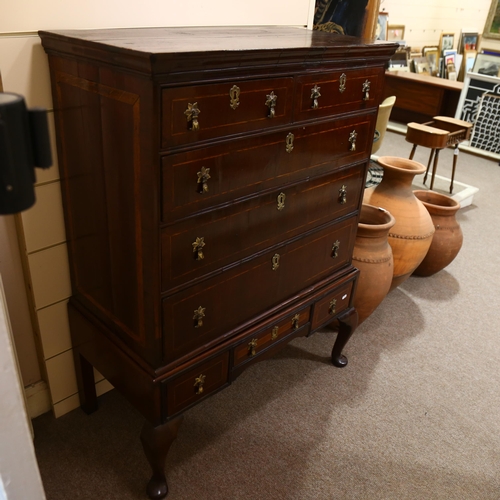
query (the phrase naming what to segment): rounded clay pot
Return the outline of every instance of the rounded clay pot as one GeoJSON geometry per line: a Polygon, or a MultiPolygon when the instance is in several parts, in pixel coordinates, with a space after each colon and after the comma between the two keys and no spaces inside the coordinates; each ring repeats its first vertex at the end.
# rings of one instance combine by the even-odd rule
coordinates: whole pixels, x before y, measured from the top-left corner
{"type": "Polygon", "coordinates": [[[460,204],[449,196],[431,191],[419,190],[415,190],[414,194],[424,205],[428,211],[434,224],[435,230],[433,239],[427,254],[420,265],[416,269],[413,274],[420,276],[429,276],[443,269],[453,261],[461,249],[463,241],[463,234],[460,226],[456,219],[456,214],[460,207],[460,204]]]}
{"type": "Polygon", "coordinates": [[[395,224],[395,219],[387,210],[363,203],[361,211],[353,253],[353,263],[360,271],[358,282],[354,299],[354,306],[357,310],[360,324],[375,310],[389,292],[393,276],[393,257],[392,250],[388,242],[388,235],[390,230],[395,224]]]}
{"type": "Polygon", "coordinates": [[[394,268],[391,290],[395,288],[407,279],[419,265],[426,255],[431,244],[434,232],[434,226],[428,211],[420,200],[413,194],[412,183],[414,176],[425,173],[426,167],[420,163],[412,160],[397,157],[383,156],[377,160],[384,170],[383,178],[379,185],[365,190],[363,203],[382,207],[389,211],[397,221],[389,233],[388,240],[393,252],[394,268]]]}

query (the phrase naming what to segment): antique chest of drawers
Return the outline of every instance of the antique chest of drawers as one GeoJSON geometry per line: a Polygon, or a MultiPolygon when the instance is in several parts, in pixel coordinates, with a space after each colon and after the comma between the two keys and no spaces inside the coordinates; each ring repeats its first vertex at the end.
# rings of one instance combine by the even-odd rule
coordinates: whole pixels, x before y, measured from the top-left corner
{"type": "Polygon", "coordinates": [[[383,88],[384,68],[395,49],[395,44],[368,44],[356,39],[297,28],[243,28],[161,28],[39,32],[49,57],[73,294],[68,307],[82,407],[88,412],[97,408],[92,369],[97,368],[147,418],[140,438],[154,474],[147,488],[151,498],[161,498],[168,492],[163,467],[169,446],[174,439],[184,411],[231,383],[246,367],[273,354],[297,336],[305,336],[336,320],[339,328],[332,354],[333,365],[346,365],[342,350],[358,322],[352,303],[358,272],[350,263],[378,107],[383,88]]]}

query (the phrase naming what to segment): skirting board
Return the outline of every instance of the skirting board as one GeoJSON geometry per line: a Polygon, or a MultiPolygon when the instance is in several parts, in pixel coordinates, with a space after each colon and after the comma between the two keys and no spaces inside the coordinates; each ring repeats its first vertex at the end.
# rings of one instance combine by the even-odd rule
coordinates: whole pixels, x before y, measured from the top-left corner
{"type": "Polygon", "coordinates": [[[33,419],[45,413],[49,412],[52,408],[50,393],[47,385],[45,381],[40,381],[24,388],[26,397],[27,408],[28,416],[33,419]]]}

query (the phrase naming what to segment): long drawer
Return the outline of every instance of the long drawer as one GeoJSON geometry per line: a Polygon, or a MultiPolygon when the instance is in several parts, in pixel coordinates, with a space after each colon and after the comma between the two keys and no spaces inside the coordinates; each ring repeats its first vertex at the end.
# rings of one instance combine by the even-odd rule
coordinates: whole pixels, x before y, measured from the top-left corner
{"type": "Polygon", "coordinates": [[[283,246],[224,272],[178,293],[164,299],[162,304],[163,316],[163,328],[164,360],[169,362],[226,334],[240,324],[284,301],[321,279],[329,276],[349,263],[357,228],[355,215],[341,222],[336,222],[320,229],[299,240],[283,246]]]}
{"type": "Polygon", "coordinates": [[[164,156],[162,160],[162,221],[168,222],[198,213],[203,210],[234,201],[239,198],[306,178],[320,175],[353,163],[366,160],[371,150],[376,115],[373,113],[319,124],[292,128],[288,131],[262,135],[174,155],[164,156]]]}
{"type": "Polygon", "coordinates": [[[355,212],[358,208],[364,180],[365,164],[361,164],[273,192],[267,195],[254,198],[207,213],[163,229],[162,234],[162,290],[165,291],[203,276],[233,262],[247,257],[272,245],[277,244],[335,219],[355,212]]]}

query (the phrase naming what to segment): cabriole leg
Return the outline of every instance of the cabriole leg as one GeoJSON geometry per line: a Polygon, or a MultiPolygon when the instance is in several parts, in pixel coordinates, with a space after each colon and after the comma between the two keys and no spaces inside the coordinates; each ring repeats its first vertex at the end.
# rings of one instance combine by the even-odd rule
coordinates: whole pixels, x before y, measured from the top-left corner
{"type": "Polygon", "coordinates": [[[351,308],[338,318],[339,326],[338,334],[332,350],[332,362],[335,367],[345,367],[348,362],[346,356],[342,355],[342,351],[358,324],[358,314],[355,308],[351,308]]]}

